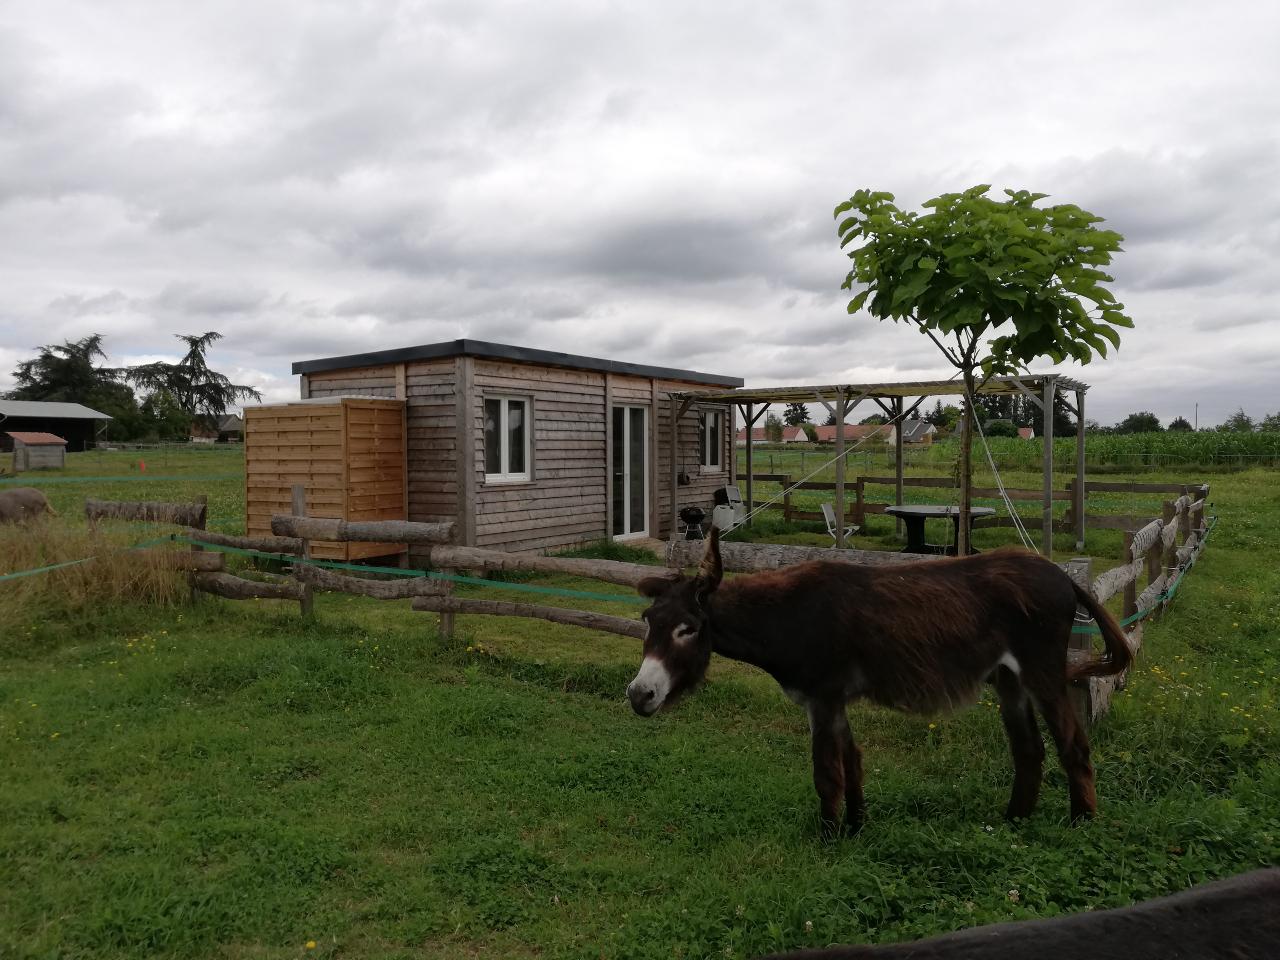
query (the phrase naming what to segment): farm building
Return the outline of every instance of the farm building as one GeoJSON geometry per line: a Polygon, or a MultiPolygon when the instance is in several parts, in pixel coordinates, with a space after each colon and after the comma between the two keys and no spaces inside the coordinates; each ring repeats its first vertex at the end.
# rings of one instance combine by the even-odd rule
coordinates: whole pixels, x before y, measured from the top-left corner
{"type": "Polygon", "coordinates": [[[108,415],[76,403],[33,401],[0,400],[0,453],[14,450],[13,441],[4,433],[10,431],[53,434],[65,439],[67,451],[78,452],[90,448],[112,418],[108,415]]]}
{"type": "Polygon", "coordinates": [[[13,449],[13,468],[15,473],[29,470],[62,468],[65,464],[67,440],[49,433],[11,431],[4,433],[13,449]]]}
{"type": "Polygon", "coordinates": [[[456,341],[294,363],[304,400],[358,396],[403,399],[407,432],[407,518],[414,521],[456,520],[458,543],[514,551],[545,551],[607,538],[665,537],[671,529],[676,509],[686,506],[712,507],[715,490],[732,482],[732,407],[673,398],[701,390],[741,387],[741,378],[579,356],[471,340],[456,341]]]}

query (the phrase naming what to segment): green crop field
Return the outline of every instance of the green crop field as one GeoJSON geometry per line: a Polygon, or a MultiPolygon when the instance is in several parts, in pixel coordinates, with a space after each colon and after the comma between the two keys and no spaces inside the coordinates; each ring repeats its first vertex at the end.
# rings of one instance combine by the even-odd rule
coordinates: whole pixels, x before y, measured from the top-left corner
{"type": "MultiPolygon", "coordinates": [[[[865,752],[869,822],[855,839],[818,841],[806,719],[762,674],[715,657],[707,686],[677,708],[646,721],[633,715],[621,692],[640,662],[636,641],[536,621],[460,616],[454,640],[441,640],[433,615],[411,613],[406,603],[320,595],[314,622],[302,623],[295,603],[204,599],[192,606],[181,587],[119,576],[124,558],[0,583],[0,957],[187,958],[407,957],[740,958],[779,948],[903,940],[980,923],[1120,905],[1278,861],[1280,843],[1280,475],[1260,468],[1233,473],[1144,470],[1136,479],[1210,480],[1219,526],[1167,615],[1148,627],[1139,666],[1094,735],[1101,817],[1078,827],[1068,825],[1064,777],[1051,761],[1038,813],[1016,826],[1000,820],[1012,772],[994,703],[948,717],[914,717],[858,706],[849,713],[865,752]]],[[[235,449],[170,454],[139,469],[139,454],[88,455],[60,474],[34,477],[61,514],[34,533],[0,527],[0,572],[147,535],[123,524],[91,536],[81,521],[84,497],[177,500],[209,494],[212,527],[233,532],[242,524],[241,464],[235,449]]],[[[591,607],[632,617],[641,609],[625,589],[557,576],[537,582],[619,594],[591,607]]],[[[1158,512],[1160,497],[1106,496],[1090,512],[1158,512]]],[[[820,544],[826,534],[768,519],[754,532],[820,544]]],[[[1100,531],[1087,544],[1104,568],[1119,557],[1119,533],[1100,531]]],[[[863,545],[893,547],[892,524],[874,516],[863,545]]],[[[526,600],[498,581],[468,594],[526,600]]],[[[1038,473],[1010,471],[1010,486],[1037,486],[1038,473]]],[[[1012,530],[981,533],[1007,542],[1012,530]]]]}

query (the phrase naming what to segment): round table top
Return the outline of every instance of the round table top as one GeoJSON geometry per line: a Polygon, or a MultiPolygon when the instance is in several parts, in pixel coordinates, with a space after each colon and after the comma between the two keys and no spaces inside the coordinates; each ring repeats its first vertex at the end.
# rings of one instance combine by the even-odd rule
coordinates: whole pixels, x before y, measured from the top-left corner
{"type": "MultiPolygon", "coordinates": [[[[900,516],[939,517],[957,517],[960,510],[959,506],[928,505],[892,505],[885,508],[885,513],[900,516]]],[[[988,507],[973,506],[970,511],[972,517],[981,517],[995,515],[996,509],[988,507]]]]}

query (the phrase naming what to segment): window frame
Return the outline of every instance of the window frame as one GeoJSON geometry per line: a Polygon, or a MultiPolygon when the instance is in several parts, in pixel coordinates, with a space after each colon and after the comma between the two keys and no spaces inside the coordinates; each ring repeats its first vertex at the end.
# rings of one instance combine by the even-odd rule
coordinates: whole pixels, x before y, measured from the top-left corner
{"type": "Polygon", "coordinates": [[[508,394],[485,394],[482,398],[482,432],[484,436],[484,483],[489,484],[512,484],[532,482],[534,478],[533,461],[533,397],[508,394]],[[509,408],[512,403],[520,403],[524,409],[524,459],[525,469],[519,473],[511,473],[510,466],[509,408]],[[488,473],[489,450],[487,433],[483,428],[489,401],[496,401],[500,403],[498,427],[500,473],[488,473]]]}
{"type": "Polygon", "coordinates": [[[725,425],[727,418],[722,408],[699,408],[698,415],[700,473],[719,473],[725,471],[725,425]],[[718,426],[719,442],[713,445],[710,436],[714,423],[718,426]],[[708,455],[714,452],[715,463],[708,462],[708,455]]]}

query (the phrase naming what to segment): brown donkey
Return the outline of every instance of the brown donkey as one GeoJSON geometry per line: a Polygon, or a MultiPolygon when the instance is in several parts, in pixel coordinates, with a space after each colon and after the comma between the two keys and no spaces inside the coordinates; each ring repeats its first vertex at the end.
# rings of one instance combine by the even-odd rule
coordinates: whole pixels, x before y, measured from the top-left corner
{"type": "Polygon", "coordinates": [[[1026,817],[1034,810],[1041,784],[1044,750],[1034,711],[1044,718],[1068,779],[1072,819],[1093,815],[1097,811],[1089,744],[1068,697],[1068,680],[1121,673],[1133,656],[1115,619],[1052,562],[1022,550],[1003,550],[965,558],[878,567],[819,561],[735,578],[723,583],[718,536],[713,530],[696,577],[646,578],[637,589],[653,601],[642,616],[647,626],[642,666],[626,692],[635,712],[648,717],[695,687],[704,678],[712,652],[760,667],[776,679],[787,695],[807,709],[811,731],[814,778],[823,833],[834,834],[843,799],[848,830],[858,830],[864,815],[861,756],[847,723],[846,704],[861,698],[904,711],[929,713],[975,702],[985,681],[995,686],[1013,755],[1015,775],[1006,817],[1026,817]],[[1099,624],[1107,655],[1068,669],[1066,649],[1079,602],[1099,624]]]}

